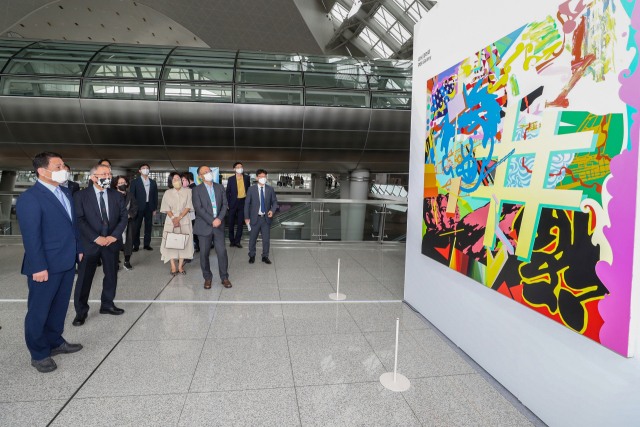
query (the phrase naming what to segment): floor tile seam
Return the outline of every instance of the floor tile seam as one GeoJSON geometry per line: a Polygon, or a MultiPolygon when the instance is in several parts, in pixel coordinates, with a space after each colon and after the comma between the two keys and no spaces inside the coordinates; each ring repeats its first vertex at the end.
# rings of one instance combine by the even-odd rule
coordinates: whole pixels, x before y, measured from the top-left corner
{"type": "MultiPolygon", "coordinates": [[[[120,398],[146,397],[157,396],[178,396],[190,394],[187,392],[176,392],[174,393],[142,393],[134,394],[112,395],[103,395],[80,397],[76,397],[72,400],[77,401],[95,399],[120,398]]],[[[64,400],[63,398],[59,400],[64,400]]]]}
{"type": "Polygon", "coordinates": [[[232,389],[218,390],[202,391],[189,391],[186,393],[187,395],[206,394],[221,394],[233,392],[253,391],[272,390],[281,390],[294,389],[295,385],[290,386],[274,387],[262,387],[252,388],[232,389]]]}
{"type": "MultiPolygon", "coordinates": [[[[47,427],[51,426],[57,418],[64,410],[89,380],[92,376],[100,367],[111,354],[119,344],[121,342],[122,342],[128,333],[137,323],[151,306],[151,304],[149,304],[136,319],[132,324],[122,336],[100,361],[97,365],[89,374],[76,390],[72,394],[47,424],[47,427]]],[[[173,279],[173,276],[165,285],[156,296],[157,299],[164,289],[170,284],[173,279]]]]}
{"type": "MultiPolygon", "coordinates": [[[[348,304],[383,303],[401,303],[403,300],[345,300],[341,301],[325,300],[314,300],[310,301],[306,300],[266,300],[262,301],[258,300],[250,301],[228,300],[157,300],[114,300],[114,303],[127,304],[208,304],[213,305],[220,304],[225,305],[280,304],[329,304],[333,303],[348,304]]],[[[21,303],[28,302],[28,299],[0,299],[0,303],[21,303]]],[[[102,300],[89,300],[88,303],[100,303],[102,300]]],[[[73,303],[72,299],[69,303],[73,303]]]]}
{"type": "Polygon", "coordinates": [[[294,389],[294,393],[296,400],[296,406],[298,414],[300,426],[302,426],[301,413],[298,395],[297,389],[295,387],[296,381],[292,358],[289,343],[289,338],[286,332],[286,324],[284,321],[284,315],[283,317],[283,323],[285,323],[285,338],[287,345],[288,352],[291,372],[294,389]]]}
{"type": "Polygon", "coordinates": [[[431,355],[417,339],[410,330],[403,325],[405,329],[418,345],[427,355],[439,370],[444,374],[442,377],[446,378],[449,382],[464,398],[473,408],[487,424],[487,425],[492,426],[488,419],[483,415],[477,407],[465,393],[454,382],[451,377],[459,375],[451,375],[447,374],[444,370],[435,360],[431,355]]]}

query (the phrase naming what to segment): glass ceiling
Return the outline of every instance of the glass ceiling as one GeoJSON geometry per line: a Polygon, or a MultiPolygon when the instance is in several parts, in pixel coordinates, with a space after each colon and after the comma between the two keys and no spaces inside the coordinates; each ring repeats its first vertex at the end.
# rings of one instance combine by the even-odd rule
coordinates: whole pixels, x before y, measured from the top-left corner
{"type": "MultiPolygon", "coordinates": [[[[0,68],[2,95],[176,100],[212,102],[288,103],[294,105],[311,105],[356,106],[374,108],[410,108],[410,96],[412,79],[412,62],[408,60],[373,60],[339,56],[325,56],[296,53],[281,53],[221,50],[196,48],[72,42],[0,38],[0,68]],[[389,91],[386,96],[371,97],[373,92],[380,93],[389,91]]],[[[375,50],[387,54],[389,48],[372,32],[369,36],[375,50]]],[[[399,23],[391,23],[390,34],[399,23]]],[[[399,37],[403,37],[401,27],[398,31],[399,37]]],[[[367,36],[364,30],[359,37],[367,36]]]]}

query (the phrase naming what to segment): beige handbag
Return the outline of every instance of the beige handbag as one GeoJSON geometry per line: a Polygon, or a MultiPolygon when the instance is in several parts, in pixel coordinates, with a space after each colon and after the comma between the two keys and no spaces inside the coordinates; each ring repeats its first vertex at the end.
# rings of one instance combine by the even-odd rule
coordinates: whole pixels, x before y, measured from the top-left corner
{"type": "MultiPolygon", "coordinates": [[[[168,249],[184,250],[189,239],[189,235],[180,233],[170,232],[165,232],[165,248],[168,249]]],[[[174,227],[174,232],[176,228],[180,228],[181,232],[181,227],[174,227]]]]}

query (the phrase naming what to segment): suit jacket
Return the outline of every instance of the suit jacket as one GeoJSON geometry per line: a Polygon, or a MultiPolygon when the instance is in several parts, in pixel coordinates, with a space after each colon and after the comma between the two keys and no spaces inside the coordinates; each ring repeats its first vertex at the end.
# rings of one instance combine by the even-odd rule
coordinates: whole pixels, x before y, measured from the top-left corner
{"type": "MultiPolygon", "coordinates": [[[[138,210],[141,211],[145,209],[146,205],[146,193],[143,182],[141,176],[132,180],[131,183],[130,191],[136,200],[138,205],[138,210]]],[[[149,179],[150,183],[149,196],[149,206],[151,211],[157,211],[158,205],[158,191],[156,181],[150,178],[149,179]]]]}
{"type": "Polygon", "coordinates": [[[67,188],[60,187],[64,195],[69,199],[71,211],[71,219],[58,199],[51,191],[38,181],[34,185],[21,194],[18,198],[16,206],[16,211],[22,235],[25,252],[21,272],[26,276],[46,270],[50,273],[57,273],[67,271],[74,268],[75,263],[79,261],[78,255],[84,252],[73,201],[70,192],[67,188]]]}
{"type": "MultiPolygon", "coordinates": [[[[229,209],[233,209],[236,207],[238,188],[237,178],[234,174],[233,176],[229,178],[227,185],[226,191],[226,195],[229,205],[229,209]]],[[[248,174],[243,174],[243,182],[245,190],[245,195],[250,185],[250,178],[248,174]]]]}
{"type": "MultiPolygon", "coordinates": [[[[212,204],[205,183],[196,186],[192,191],[192,201],[195,211],[196,217],[193,229],[193,233],[200,236],[207,236],[213,233],[213,226],[212,224],[214,220],[212,204]]],[[[226,196],[224,186],[214,182],[212,184],[218,212],[217,218],[221,220],[222,224],[218,228],[222,227],[224,232],[224,218],[228,209],[228,205],[226,196]]]]}
{"type": "Polygon", "coordinates": [[[72,198],[75,193],[76,192],[80,190],[80,186],[77,182],[71,181],[70,180],[67,182],[68,188],[69,192],[70,191],[72,198]]]}
{"type": "Polygon", "coordinates": [[[189,188],[193,190],[197,185],[197,183],[196,185],[194,181],[193,183],[191,183],[189,184],[189,188]]]}
{"type": "MultiPolygon", "coordinates": [[[[94,254],[98,252],[100,247],[95,241],[101,235],[102,229],[102,222],[99,204],[95,192],[91,186],[85,190],[76,193],[74,197],[75,208],[78,218],[78,223],[83,246],[87,254],[94,254]]],[[[107,247],[117,253],[122,247],[122,236],[128,221],[124,195],[110,188],[105,191],[108,198],[108,215],[109,221],[108,232],[108,236],[112,236],[118,240],[107,247]]]]}
{"type": "MultiPolygon", "coordinates": [[[[247,196],[245,201],[244,214],[244,219],[250,219],[250,224],[253,225],[257,222],[260,208],[260,202],[259,185],[255,185],[250,187],[247,192],[247,196]]],[[[273,219],[265,215],[270,211],[275,215],[278,206],[277,199],[274,189],[270,185],[265,185],[264,188],[265,217],[268,224],[272,223],[273,219]]]]}

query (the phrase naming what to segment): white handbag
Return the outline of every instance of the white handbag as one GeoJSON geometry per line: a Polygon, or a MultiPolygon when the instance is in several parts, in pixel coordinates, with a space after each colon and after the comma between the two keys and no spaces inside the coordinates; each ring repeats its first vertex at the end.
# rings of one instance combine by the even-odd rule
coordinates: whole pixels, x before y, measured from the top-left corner
{"type": "MultiPolygon", "coordinates": [[[[165,249],[171,249],[184,250],[186,246],[189,236],[188,234],[177,233],[173,232],[165,232],[165,249]]],[[[174,232],[176,228],[180,228],[181,232],[181,227],[174,227],[174,232]]]]}

